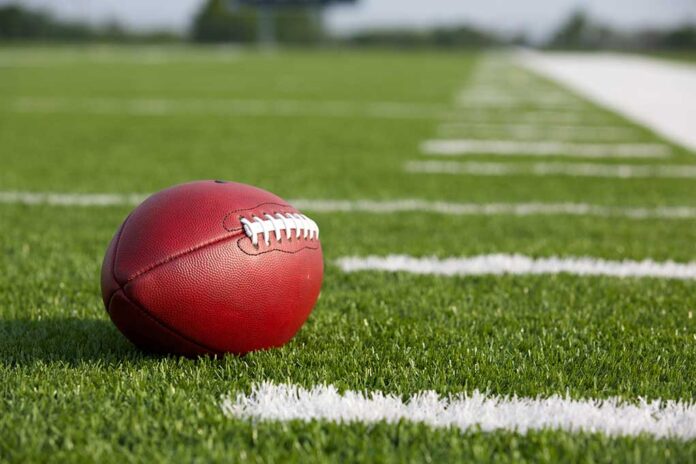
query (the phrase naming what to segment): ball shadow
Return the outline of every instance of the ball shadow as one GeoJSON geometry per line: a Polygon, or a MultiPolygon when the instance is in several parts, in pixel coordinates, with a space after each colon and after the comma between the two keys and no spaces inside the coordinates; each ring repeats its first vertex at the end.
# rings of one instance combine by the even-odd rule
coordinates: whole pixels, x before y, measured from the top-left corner
{"type": "Polygon", "coordinates": [[[38,362],[56,362],[61,361],[72,365],[81,363],[98,361],[108,364],[118,364],[127,359],[136,359],[145,356],[129,343],[118,331],[108,319],[52,318],[38,320],[18,319],[6,320],[0,319],[0,364],[9,365],[32,365],[38,362]]]}

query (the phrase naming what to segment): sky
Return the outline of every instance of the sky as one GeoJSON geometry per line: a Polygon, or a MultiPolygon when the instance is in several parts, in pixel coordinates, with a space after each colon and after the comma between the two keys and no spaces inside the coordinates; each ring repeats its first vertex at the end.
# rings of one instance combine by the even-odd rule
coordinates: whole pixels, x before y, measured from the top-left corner
{"type": "MultiPolygon", "coordinates": [[[[391,27],[409,26],[424,27],[439,24],[467,23],[492,28],[499,31],[511,33],[525,32],[534,38],[542,38],[550,32],[575,9],[582,8],[606,23],[623,28],[630,28],[646,26],[664,27],[687,22],[696,23],[696,0],[359,0],[357,5],[333,6],[326,13],[326,23],[333,32],[342,33],[365,28],[386,26],[391,27]]],[[[126,26],[136,29],[164,28],[185,31],[192,15],[204,0],[0,0],[0,3],[17,3],[48,8],[66,17],[88,18],[91,22],[101,22],[114,19],[126,26]]]]}

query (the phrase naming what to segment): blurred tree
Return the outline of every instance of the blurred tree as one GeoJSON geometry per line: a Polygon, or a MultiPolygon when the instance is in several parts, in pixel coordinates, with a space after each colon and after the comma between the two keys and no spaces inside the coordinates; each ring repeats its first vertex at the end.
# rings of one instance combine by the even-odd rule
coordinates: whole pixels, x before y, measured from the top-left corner
{"type": "MultiPolygon", "coordinates": [[[[260,10],[264,6],[251,6],[237,2],[226,0],[207,0],[194,18],[191,33],[193,40],[201,42],[251,42],[259,39],[259,32],[258,27],[260,10]]],[[[292,43],[310,43],[318,41],[322,36],[321,22],[317,20],[317,12],[310,6],[299,6],[284,6],[273,9],[272,21],[276,39],[281,42],[292,43]]]]}
{"type": "Polygon", "coordinates": [[[421,48],[426,47],[449,48],[478,48],[498,45],[503,42],[494,35],[469,26],[458,26],[447,28],[438,28],[430,30],[396,29],[360,31],[350,38],[350,42],[356,45],[369,46],[386,46],[402,48],[421,48]]]}
{"type": "Polygon", "coordinates": [[[662,39],[658,45],[660,48],[682,50],[696,50],[696,25],[685,25],[674,30],[666,31],[663,35],[662,39]]]}
{"type": "Polygon", "coordinates": [[[69,40],[89,38],[92,34],[90,28],[84,25],[69,23],[62,23],[55,20],[47,14],[40,12],[28,10],[16,5],[8,5],[0,8],[0,38],[5,39],[36,39],[57,38],[69,40]]]}
{"type": "Polygon", "coordinates": [[[194,18],[191,33],[193,40],[201,42],[250,42],[256,39],[256,12],[253,8],[244,7],[230,8],[227,0],[207,0],[194,18]]]}
{"type": "Polygon", "coordinates": [[[75,22],[67,22],[59,20],[44,12],[29,10],[19,5],[12,4],[0,7],[0,40],[46,40],[69,41],[91,41],[96,40],[100,41],[121,42],[125,41],[138,42],[165,42],[180,41],[179,37],[169,32],[158,32],[134,33],[125,29],[119,24],[115,22],[110,22],[101,27],[92,27],[86,24],[75,22]]]}
{"type": "Polygon", "coordinates": [[[582,48],[589,28],[590,22],[586,14],[582,11],[578,10],[571,15],[560,27],[555,33],[549,41],[548,46],[552,48],[582,48]]]}
{"type": "Polygon", "coordinates": [[[565,21],[546,44],[547,48],[562,49],[591,50],[605,48],[626,48],[626,45],[632,42],[634,38],[625,36],[619,32],[602,25],[595,22],[582,10],[577,10],[565,21]]]}

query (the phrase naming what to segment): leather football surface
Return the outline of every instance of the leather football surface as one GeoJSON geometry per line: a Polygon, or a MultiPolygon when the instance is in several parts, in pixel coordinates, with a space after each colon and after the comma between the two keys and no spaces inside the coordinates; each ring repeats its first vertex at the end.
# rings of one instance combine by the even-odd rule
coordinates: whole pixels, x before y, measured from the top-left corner
{"type": "Polygon", "coordinates": [[[323,273],[322,251],[316,224],[279,197],[258,188],[233,182],[198,181],[165,189],[149,197],[128,216],[110,243],[102,267],[101,279],[103,300],[112,321],[129,340],[144,350],[188,356],[229,353],[241,354],[282,345],[291,339],[307,319],[319,296],[323,273]]]}

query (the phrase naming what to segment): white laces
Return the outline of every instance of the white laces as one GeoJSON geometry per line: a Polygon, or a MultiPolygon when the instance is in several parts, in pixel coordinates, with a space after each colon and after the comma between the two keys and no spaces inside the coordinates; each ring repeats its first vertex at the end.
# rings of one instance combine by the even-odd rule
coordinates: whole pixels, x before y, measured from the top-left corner
{"type": "Polygon", "coordinates": [[[281,242],[282,238],[281,232],[285,230],[285,239],[292,240],[293,236],[292,231],[295,231],[294,238],[298,239],[302,238],[311,240],[318,239],[319,235],[319,230],[316,223],[303,214],[289,213],[282,214],[277,212],[276,215],[264,214],[265,220],[257,216],[252,216],[252,220],[245,218],[239,219],[242,225],[245,233],[251,239],[254,246],[257,246],[259,242],[259,235],[263,234],[263,241],[268,247],[270,244],[270,238],[271,232],[274,234],[276,241],[281,242]]]}

